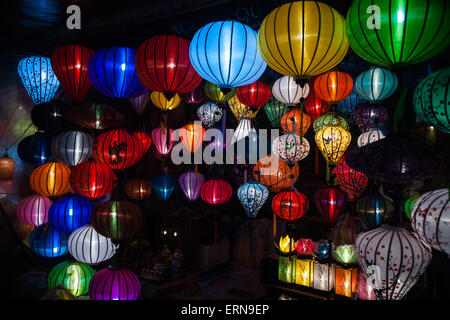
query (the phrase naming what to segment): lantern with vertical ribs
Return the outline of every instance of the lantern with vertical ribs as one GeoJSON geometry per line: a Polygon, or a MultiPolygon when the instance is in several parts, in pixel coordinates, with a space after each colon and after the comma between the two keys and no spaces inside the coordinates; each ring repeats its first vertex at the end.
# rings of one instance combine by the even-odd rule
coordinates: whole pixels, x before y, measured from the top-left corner
{"type": "Polygon", "coordinates": [[[202,200],[214,206],[218,206],[227,202],[231,199],[232,195],[232,189],[231,185],[227,182],[221,179],[211,179],[203,184],[200,193],[202,200]]]}
{"type": "Polygon", "coordinates": [[[171,139],[174,130],[167,128],[154,128],[151,135],[155,146],[160,156],[167,156],[170,152],[173,146],[174,140],[171,139]]]}
{"type": "Polygon", "coordinates": [[[383,130],[378,129],[374,128],[375,129],[370,129],[359,136],[357,141],[358,147],[361,147],[371,143],[382,139],[385,138],[385,134],[384,134],[383,130]]]}
{"type": "Polygon", "coordinates": [[[257,109],[267,103],[271,96],[271,88],[266,84],[260,81],[255,81],[253,83],[239,87],[237,91],[237,96],[240,101],[244,104],[248,106],[252,109],[257,109]]]}
{"type": "Polygon", "coordinates": [[[127,99],[130,101],[130,102],[133,108],[136,112],[138,115],[142,115],[150,100],[150,95],[149,91],[146,91],[145,93],[136,97],[127,99]]]}
{"type": "Polygon", "coordinates": [[[92,213],[92,206],[89,200],[78,195],[67,195],[55,201],[50,208],[48,212],[48,220],[50,225],[60,231],[67,232],[71,232],[85,225],[90,222],[92,213]]]}
{"type": "Polygon", "coordinates": [[[194,171],[189,171],[184,173],[178,178],[178,182],[183,192],[190,202],[197,200],[200,194],[201,187],[205,181],[205,177],[201,174],[194,171]]]}
{"type": "Polygon", "coordinates": [[[64,164],[57,162],[52,161],[44,164],[35,169],[32,173],[30,177],[30,185],[33,190],[38,193],[45,196],[50,197],[55,197],[60,196],[70,191],[70,187],[69,180],[71,172],[69,167],[64,164]]]}
{"type": "Polygon", "coordinates": [[[310,90],[310,91],[304,102],[305,111],[307,112],[310,117],[312,121],[314,121],[319,117],[327,113],[330,109],[330,107],[328,103],[320,98],[315,92],[314,90],[310,90]]]}
{"type": "Polygon", "coordinates": [[[300,138],[297,134],[293,133],[285,133],[273,141],[272,146],[272,150],[273,154],[282,160],[289,164],[294,164],[294,163],[304,159],[309,154],[310,148],[309,142],[304,138],[300,138]]]}
{"type": "Polygon", "coordinates": [[[209,128],[212,126],[222,118],[222,109],[218,106],[215,104],[211,103],[207,103],[200,106],[197,110],[197,114],[199,118],[206,127],[209,128]]]}
{"type": "Polygon", "coordinates": [[[325,222],[330,223],[336,223],[337,219],[340,214],[345,208],[347,201],[348,197],[346,193],[340,189],[331,187],[322,188],[315,191],[314,198],[315,203],[321,214],[325,222]]]}
{"type": "Polygon", "coordinates": [[[51,143],[51,138],[45,134],[41,132],[37,132],[34,134],[26,137],[20,141],[17,147],[17,153],[20,159],[25,162],[32,165],[37,166],[42,165],[50,159],[51,155],[50,149],[51,143]]]}
{"type": "Polygon", "coordinates": [[[64,163],[70,166],[75,166],[82,162],[88,160],[92,155],[92,151],[94,140],[91,136],[83,132],[79,131],[70,131],[58,135],[52,139],[51,146],[51,150],[52,154],[55,159],[64,163]]]}
{"type": "Polygon", "coordinates": [[[149,181],[145,179],[136,178],[127,182],[125,186],[125,192],[127,196],[134,200],[142,200],[146,199],[150,196],[152,191],[150,182],[149,181]]]}
{"type": "Polygon", "coordinates": [[[284,189],[288,189],[297,181],[299,174],[299,167],[297,162],[291,167],[283,161],[274,155],[271,154],[267,156],[258,160],[257,164],[253,167],[253,178],[257,181],[261,183],[268,188],[271,192],[278,192],[284,189]]]}
{"type": "Polygon", "coordinates": [[[42,224],[34,229],[30,236],[30,247],[34,252],[40,256],[50,258],[58,257],[63,255],[67,253],[68,251],[67,245],[68,235],[67,233],[59,231],[52,227],[47,224],[42,224]]]}
{"type": "Polygon", "coordinates": [[[308,83],[306,83],[302,86],[298,85],[293,78],[288,76],[284,76],[284,77],[277,79],[272,87],[272,93],[275,99],[289,107],[289,106],[293,106],[304,100],[308,96],[310,92],[310,88],[308,83]]]}
{"type": "Polygon", "coordinates": [[[353,88],[353,81],[352,77],[348,74],[344,72],[336,71],[329,71],[329,72],[322,74],[315,79],[314,84],[314,89],[317,95],[323,100],[329,103],[335,105],[341,100],[345,99],[351,92],[353,88]]]}
{"type": "Polygon", "coordinates": [[[336,164],[343,155],[349,145],[351,141],[351,135],[349,131],[345,130],[342,126],[336,125],[332,125],[322,129],[316,133],[315,138],[316,143],[318,147],[321,151],[326,161],[331,164],[336,164]]]}
{"type": "Polygon", "coordinates": [[[48,221],[48,212],[52,204],[52,201],[46,197],[41,195],[33,195],[23,199],[18,203],[17,210],[17,217],[22,223],[36,227],[45,223],[48,221]]]}
{"type": "Polygon", "coordinates": [[[405,201],[404,206],[404,211],[409,220],[411,220],[411,215],[415,202],[422,196],[419,194],[415,194],[417,195],[412,196],[405,201]]]}
{"type": "Polygon", "coordinates": [[[324,115],[320,116],[315,120],[313,124],[313,128],[315,133],[319,132],[322,129],[329,126],[334,125],[338,125],[342,126],[345,130],[349,131],[350,129],[348,122],[342,117],[336,113],[334,112],[329,112],[324,115]]]}
{"type": "Polygon", "coordinates": [[[200,121],[196,121],[187,125],[179,129],[179,135],[180,139],[186,148],[187,152],[195,153],[198,149],[202,147],[203,139],[205,131],[200,121]]]}
{"type": "Polygon", "coordinates": [[[82,296],[88,293],[90,280],[96,271],[91,267],[87,264],[73,261],[63,261],[51,269],[47,278],[48,288],[52,288],[57,286],[61,286],[68,290],[71,294],[77,297],[82,296]]]}
{"type": "Polygon", "coordinates": [[[258,182],[250,181],[240,186],[237,192],[238,199],[239,199],[246,212],[248,217],[255,217],[266,201],[269,195],[269,190],[265,186],[258,182]]]}
{"type": "Polygon", "coordinates": [[[338,104],[337,107],[337,111],[342,115],[348,119],[352,119],[353,113],[353,111],[357,108],[363,103],[368,102],[356,93],[355,86],[352,91],[346,98],[341,100],[338,104]]]}
{"type": "Polygon", "coordinates": [[[289,221],[293,221],[300,218],[308,211],[309,207],[309,202],[307,196],[297,191],[290,190],[288,191],[284,191],[276,194],[272,201],[272,209],[275,214],[282,219],[289,221]]]}
{"type": "Polygon", "coordinates": [[[206,99],[206,95],[204,89],[202,85],[199,85],[198,87],[193,90],[186,93],[180,95],[181,101],[187,104],[199,104],[203,103],[206,99]]]}
{"type": "Polygon", "coordinates": [[[159,200],[163,202],[167,201],[171,196],[175,188],[177,180],[173,177],[169,176],[166,174],[162,173],[151,179],[150,181],[152,188],[153,191],[159,200]]]}
{"type": "Polygon", "coordinates": [[[383,223],[387,222],[392,215],[395,209],[393,201],[392,201],[379,192],[373,191],[367,195],[359,199],[356,204],[356,212],[357,212],[361,222],[369,229],[373,229],[379,226],[383,223]]]}
{"type": "Polygon", "coordinates": [[[364,192],[368,185],[368,176],[363,173],[353,169],[347,165],[344,155],[338,162],[336,166],[333,170],[333,172],[337,177],[340,188],[348,194],[349,201],[354,201],[364,192]]]}
{"type": "Polygon", "coordinates": [[[372,67],[371,69],[361,73],[356,77],[355,84],[355,88],[358,95],[372,103],[378,103],[390,97],[394,93],[397,88],[398,84],[398,80],[396,75],[387,70],[383,68],[377,67],[372,67]]]}
{"type": "Polygon", "coordinates": [[[264,109],[269,120],[270,121],[273,128],[278,128],[281,126],[280,121],[282,116],[288,112],[289,112],[289,108],[284,104],[280,102],[276,99],[272,97],[268,102],[268,103],[264,105],[264,109]]]}
{"type": "Polygon", "coordinates": [[[311,122],[310,118],[304,110],[300,108],[295,108],[290,111],[284,115],[282,117],[280,121],[281,127],[284,132],[291,132],[295,133],[300,136],[304,136],[310,126],[311,122]]]}
{"type": "Polygon", "coordinates": [[[95,273],[91,280],[89,288],[89,296],[91,300],[138,300],[141,290],[139,279],[134,273],[127,269],[110,266],[95,273]]]}
{"type": "Polygon", "coordinates": [[[166,97],[162,92],[154,91],[153,91],[150,96],[153,105],[163,111],[169,111],[174,109],[180,105],[181,101],[181,99],[178,94],[176,94],[172,97],[166,97]]]}
{"type": "Polygon", "coordinates": [[[207,81],[204,86],[205,94],[206,92],[207,97],[213,101],[218,104],[222,104],[226,102],[233,97],[234,97],[237,91],[237,88],[233,88],[228,92],[223,92],[220,87],[216,84],[207,81]]]}
{"type": "Polygon", "coordinates": [[[147,134],[146,132],[142,131],[135,131],[134,133],[133,131],[133,136],[138,139],[138,140],[141,144],[142,148],[142,154],[145,154],[151,146],[152,140],[147,134]]]}

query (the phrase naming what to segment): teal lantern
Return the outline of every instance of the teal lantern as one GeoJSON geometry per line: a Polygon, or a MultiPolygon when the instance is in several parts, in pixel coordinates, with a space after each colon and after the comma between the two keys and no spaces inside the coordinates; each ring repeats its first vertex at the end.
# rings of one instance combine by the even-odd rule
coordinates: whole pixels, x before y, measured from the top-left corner
{"type": "Polygon", "coordinates": [[[150,180],[151,186],[154,193],[158,198],[160,201],[164,202],[168,200],[171,196],[175,188],[177,181],[177,179],[175,178],[162,173],[150,180]]]}
{"type": "Polygon", "coordinates": [[[250,217],[255,217],[266,201],[269,195],[269,190],[265,186],[258,182],[250,181],[240,186],[237,192],[237,195],[249,218],[250,217]]]}
{"type": "Polygon", "coordinates": [[[363,98],[370,101],[372,103],[378,103],[388,98],[396,91],[398,84],[398,80],[396,75],[387,70],[383,68],[378,67],[374,67],[358,75],[355,81],[355,89],[358,95],[363,98]]]}

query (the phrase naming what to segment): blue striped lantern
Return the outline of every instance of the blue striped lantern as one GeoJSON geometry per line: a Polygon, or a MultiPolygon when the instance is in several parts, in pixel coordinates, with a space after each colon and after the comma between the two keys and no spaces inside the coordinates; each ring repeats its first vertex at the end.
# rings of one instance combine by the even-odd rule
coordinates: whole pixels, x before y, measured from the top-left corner
{"type": "Polygon", "coordinates": [[[356,91],[355,87],[354,87],[351,93],[344,99],[339,102],[337,106],[337,111],[343,116],[348,119],[351,119],[354,108],[355,109],[358,107],[363,103],[367,102],[367,100],[359,96],[356,91]]]}
{"type": "Polygon", "coordinates": [[[59,231],[48,224],[44,224],[39,226],[34,229],[30,236],[30,248],[37,254],[41,256],[50,258],[62,256],[68,252],[68,234],[64,232],[59,231]]]}
{"type": "Polygon", "coordinates": [[[92,205],[89,200],[81,196],[72,194],[72,195],[65,196],[55,201],[50,208],[48,214],[48,220],[51,226],[60,231],[65,232],[71,232],[85,225],[90,222],[92,213],[92,205]]]}
{"type": "Polygon", "coordinates": [[[198,30],[195,34],[191,42],[189,50],[190,60],[194,68],[200,76],[208,81],[217,85],[222,88],[231,88],[243,86],[257,81],[265,71],[267,65],[258,51],[257,42],[257,32],[246,25],[236,21],[219,21],[207,24],[198,30]]]}
{"type": "Polygon", "coordinates": [[[390,97],[396,91],[398,84],[398,80],[395,74],[392,73],[386,69],[378,67],[374,67],[358,75],[355,81],[355,88],[358,95],[363,98],[368,100],[372,103],[378,103],[390,97]]]}
{"type": "Polygon", "coordinates": [[[150,180],[151,186],[154,193],[158,198],[160,201],[164,202],[168,200],[171,196],[175,188],[177,181],[177,179],[173,177],[167,175],[163,173],[158,175],[150,180]]]}
{"type": "Polygon", "coordinates": [[[50,144],[51,138],[43,133],[38,132],[33,135],[28,136],[21,140],[17,148],[17,152],[20,159],[25,162],[34,166],[39,166],[45,163],[50,160],[51,156],[50,151],[50,144]]]}
{"type": "Polygon", "coordinates": [[[250,181],[240,186],[237,192],[238,199],[239,199],[247,214],[249,218],[254,218],[262,207],[268,198],[269,194],[269,190],[265,186],[258,182],[250,181]]]}

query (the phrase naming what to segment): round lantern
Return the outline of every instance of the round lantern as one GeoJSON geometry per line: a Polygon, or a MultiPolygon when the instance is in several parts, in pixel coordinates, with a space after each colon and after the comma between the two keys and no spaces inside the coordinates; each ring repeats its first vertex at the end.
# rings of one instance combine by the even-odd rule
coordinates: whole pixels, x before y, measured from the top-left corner
{"type": "Polygon", "coordinates": [[[250,181],[240,186],[237,191],[237,195],[243,207],[246,212],[248,217],[252,218],[256,217],[257,214],[267,200],[269,196],[269,190],[265,186],[258,182],[250,181]]]}
{"type": "Polygon", "coordinates": [[[64,116],[68,106],[62,102],[58,100],[51,100],[51,101],[40,104],[34,107],[31,111],[31,117],[32,121],[37,128],[41,130],[50,135],[54,135],[62,132],[68,130],[70,127],[65,120],[64,116]]]}
{"type": "Polygon", "coordinates": [[[163,202],[167,201],[171,196],[175,188],[177,180],[176,178],[169,176],[163,173],[162,173],[151,179],[150,181],[152,189],[159,200],[163,202]]]}
{"type": "Polygon", "coordinates": [[[352,119],[353,111],[357,108],[363,103],[367,102],[368,101],[364,99],[359,96],[356,91],[355,87],[354,85],[353,89],[349,95],[344,99],[340,100],[337,106],[337,111],[342,115],[348,119],[352,119]]]}
{"type": "Polygon", "coordinates": [[[297,180],[299,175],[299,167],[297,162],[291,167],[283,161],[274,155],[272,154],[258,160],[257,164],[253,167],[253,179],[261,183],[268,188],[271,192],[278,192],[284,189],[290,188],[297,180]]]}
{"type": "Polygon", "coordinates": [[[321,188],[315,191],[314,195],[314,199],[315,203],[321,214],[325,222],[330,223],[336,223],[337,219],[346,206],[348,198],[347,194],[343,191],[337,188],[331,187],[327,187],[325,188],[321,188]]]}
{"type": "Polygon", "coordinates": [[[174,140],[171,139],[171,138],[173,134],[174,130],[166,128],[157,128],[152,131],[152,132],[151,136],[155,146],[160,156],[167,156],[170,152],[173,146],[174,140]]]}
{"type": "Polygon", "coordinates": [[[333,170],[333,172],[337,177],[340,189],[341,189],[347,193],[349,201],[354,201],[364,192],[368,185],[368,177],[363,173],[353,169],[347,165],[344,155],[338,162],[336,166],[333,170]]]}
{"type": "Polygon", "coordinates": [[[336,164],[345,152],[351,141],[351,135],[349,131],[345,130],[342,126],[336,125],[332,125],[322,129],[316,133],[315,138],[316,143],[318,147],[321,151],[326,161],[331,164],[336,164]]]}
{"type": "Polygon", "coordinates": [[[125,129],[117,129],[101,133],[96,139],[94,149],[94,155],[98,160],[114,170],[124,170],[136,164],[140,159],[143,154],[142,146],[140,141],[132,135],[130,135],[125,129]]]}
{"type": "Polygon", "coordinates": [[[17,210],[17,217],[19,221],[25,224],[37,227],[38,226],[43,224],[48,221],[48,212],[52,204],[51,200],[44,196],[38,195],[33,195],[23,199],[18,203],[17,210]]]}
{"type": "Polygon", "coordinates": [[[69,179],[71,172],[69,167],[61,163],[56,162],[48,162],[36,168],[32,173],[30,177],[30,185],[33,190],[38,193],[45,196],[50,197],[55,197],[60,196],[70,191],[69,179]]]}
{"type": "Polygon", "coordinates": [[[377,67],[370,68],[370,70],[363,72],[356,77],[355,84],[355,88],[358,95],[372,103],[377,103],[388,98],[396,91],[398,84],[398,80],[396,75],[385,69],[377,67]]]}
{"type": "Polygon", "coordinates": [[[448,35],[450,31],[450,26],[444,22],[450,18],[450,9],[446,4],[446,0],[439,0],[431,2],[418,1],[382,0],[376,3],[379,11],[374,10],[367,11],[374,2],[371,0],[357,0],[351,5],[347,14],[346,25],[346,32],[351,47],[360,57],[374,64],[384,66],[400,66],[416,63],[427,60],[438,54],[446,48],[449,43],[448,35]],[[372,11],[379,16],[371,18],[372,11]],[[370,28],[368,23],[372,24],[370,28]]]}
{"type": "Polygon", "coordinates": [[[70,178],[70,183],[73,190],[76,193],[91,200],[95,200],[103,196],[112,191],[116,178],[112,170],[104,164],[92,160],[88,160],[76,166],[72,171],[70,178]]]}
{"type": "Polygon", "coordinates": [[[144,131],[135,131],[137,132],[133,132],[133,136],[141,143],[142,150],[142,154],[145,154],[151,146],[152,140],[144,131]]]}
{"type": "Polygon", "coordinates": [[[278,128],[281,126],[280,121],[282,116],[288,112],[289,112],[289,108],[284,104],[280,102],[276,99],[273,97],[268,100],[270,101],[264,105],[264,109],[269,120],[270,121],[273,128],[278,128]]]}
{"type": "Polygon", "coordinates": [[[51,138],[44,134],[45,133],[37,132],[35,134],[26,137],[20,141],[17,147],[17,153],[20,159],[25,162],[32,165],[38,166],[43,164],[47,162],[51,156],[50,151],[51,138]]]}
{"type": "Polygon", "coordinates": [[[150,196],[152,191],[150,182],[148,180],[144,179],[137,178],[131,180],[126,183],[125,188],[125,192],[127,196],[134,200],[142,200],[146,199],[150,196]]]}
{"type": "Polygon", "coordinates": [[[450,68],[446,68],[431,74],[421,81],[415,90],[414,95],[414,108],[417,115],[424,121],[429,124],[446,133],[450,133],[450,95],[448,94],[449,90],[450,68]]]}
{"type": "Polygon", "coordinates": [[[135,49],[124,47],[110,47],[98,51],[90,58],[88,66],[88,74],[93,86],[101,93],[112,98],[131,98],[139,96],[143,94],[148,90],[143,86],[137,77],[135,65],[135,49]]]}
{"type": "Polygon", "coordinates": [[[94,51],[86,47],[78,45],[68,45],[56,48],[51,55],[51,64],[54,72],[58,78],[64,91],[71,101],[72,103],[77,104],[83,101],[91,86],[91,83],[88,76],[88,66],[89,60],[94,53],[94,51]]]}
{"type": "Polygon", "coordinates": [[[57,286],[61,286],[68,290],[72,295],[76,296],[82,296],[88,293],[89,289],[89,284],[92,277],[96,271],[91,267],[87,264],[78,262],[65,261],[60,263],[51,269],[47,279],[48,288],[52,288],[57,286]]]}
{"type": "Polygon", "coordinates": [[[386,137],[383,131],[379,129],[369,129],[369,130],[363,133],[359,136],[357,141],[358,147],[361,147],[371,143],[382,139],[386,137]]]}
{"type": "Polygon", "coordinates": [[[250,119],[254,119],[258,113],[259,109],[253,110],[249,107],[240,102],[236,95],[234,96],[228,100],[227,103],[236,119],[239,121],[244,118],[250,119]]]}
{"type": "Polygon", "coordinates": [[[314,243],[313,242],[311,239],[307,239],[301,238],[300,240],[299,238],[298,244],[296,248],[296,252],[300,255],[308,256],[312,256],[313,254],[314,243]]]}
{"type": "Polygon", "coordinates": [[[271,88],[267,85],[260,81],[256,81],[252,83],[244,86],[239,87],[237,91],[237,96],[240,101],[244,104],[248,106],[252,109],[257,109],[267,103],[271,96],[271,88]]]}
{"type": "Polygon", "coordinates": [[[197,114],[199,118],[206,127],[208,128],[215,124],[217,122],[222,118],[222,109],[218,106],[215,104],[211,103],[207,103],[200,106],[197,110],[197,114]]]}
{"type": "Polygon", "coordinates": [[[0,158],[0,181],[12,181],[14,178],[14,165],[15,163],[13,158],[11,158],[6,154],[4,154],[4,156],[0,158]]]}
{"type": "Polygon", "coordinates": [[[190,60],[194,68],[202,78],[217,85],[222,88],[230,88],[243,86],[254,82],[259,79],[264,72],[267,66],[260,54],[257,44],[257,32],[246,25],[236,21],[218,21],[209,23],[198,30],[195,34],[190,45],[189,50],[190,60]]]}
{"type": "Polygon", "coordinates": [[[284,133],[284,134],[275,139],[272,144],[272,150],[273,154],[282,160],[287,162],[288,164],[292,164],[299,161],[304,159],[309,154],[310,148],[309,142],[303,137],[300,140],[300,137],[294,133],[284,133]]]}
{"type": "Polygon", "coordinates": [[[295,108],[281,117],[280,123],[281,127],[284,132],[291,132],[295,133],[300,136],[304,136],[310,126],[311,122],[310,117],[306,114],[302,108],[295,108]]]}
{"type": "Polygon", "coordinates": [[[59,87],[60,83],[52,68],[50,59],[46,57],[31,56],[20,60],[18,66],[18,73],[25,88],[34,105],[36,105],[50,101],[54,96],[59,87]]]}
{"type": "Polygon", "coordinates": [[[314,90],[310,90],[310,91],[304,102],[305,111],[307,112],[310,117],[312,121],[314,121],[319,117],[326,114],[330,109],[330,107],[328,103],[320,98],[319,97],[315,92],[314,90]]]}
{"type": "Polygon", "coordinates": [[[181,97],[177,94],[176,94],[172,97],[167,98],[162,92],[154,91],[153,91],[150,96],[152,103],[158,108],[163,111],[167,111],[172,110],[179,106],[181,102],[181,97]]]}
{"type": "Polygon", "coordinates": [[[297,1],[295,2],[287,3],[272,11],[262,22],[258,35],[259,49],[264,59],[271,68],[279,73],[293,77],[297,80],[304,80],[312,76],[326,72],[338,64],[346,55],[348,48],[348,41],[345,35],[345,18],[335,10],[324,3],[312,1],[305,2],[297,1]]]}
{"type": "Polygon", "coordinates": [[[126,200],[121,201],[115,200],[109,200],[111,201],[102,202],[96,205],[92,217],[92,225],[99,234],[114,240],[128,239],[138,234],[142,226],[142,212],[138,206],[126,200]]]}
{"type": "Polygon", "coordinates": [[[187,125],[179,129],[179,136],[181,141],[185,147],[188,152],[194,153],[202,147],[203,139],[205,132],[205,130],[201,124],[201,122],[196,121],[187,125]]]}
{"type": "Polygon", "coordinates": [[[344,72],[336,71],[329,71],[329,72],[322,74],[315,79],[314,84],[314,90],[319,97],[330,104],[336,105],[339,101],[345,99],[351,92],[353,88],[353,81],[352,77],[348,74],[344,72]]]}
{"type": "Polygon", "coordinates": [[[67,243],[68,237],[67,233],[59,231],[52,227],[47,224],[44,224],[37,227],[33,231],[30,236],[30,248],[37,254],[41,256],[50,258],[62,256],[68,252],[67,243]]]}
{"type": "Polygon", "coordinates": [[[64,163],[70,166],[75,166],[82,162],[88,160],[92,155],[92,151],[94,139],[89,135],[85,133],[78,131],[71,131],[60,134],[52,139],[51,147],[51,151],[54,158],[59,161],[64,163]]]}
{"type": "Polygon", "coordinates": [[[424,193],[415,203],[411,215],[411,224],[414,230],[422,241],[435,249],[450,255],[450,213],[449,190],[446,188],[424,193]]]}
{"type": "Polygon", "coordinates": [[[197,200],[200,194],[201,188],[205,181],[205,177],[201,174],[197,172],[193,171],[189,171],[179,176],[178,182],[183,192],[190,202],[197,200]]]}
{"type": "Polygon", "coordinates": [[[309,95],[310,89],[309,85],[310,84],[306,83],[302,86],[298,85],[293,78],[288,76],[284,76],[276,80],[272,87],[272,93],[275,98],[276,99],[287,106],[293,106],[304,100],[309,95]]]}
{"type": "Polygon", "coordinates": [[[111,128],[120,127],[124,126],[126,121],[123,115],[111,107],[105,104],[101,103],[91,102],[92,103],[87,103],[70,108],[65,114],[65,117],[68,121],[81,127],[93,130],[103,130],[111,128]]]}
{"type": "Polygon", "coordinates": [[[113,243],[111,239],[99,234],[92,225],[88,224],[70,233],[68,240],[68,249],[70,254],[78,261],[94,265],[109,259],[115,254],[118,247],[113,243]]]}
{"type": "Polygon", "coordinates": [[[315,133],[316,133],[325,128],[332,125],[338,125],[342,126],[345,130],[349,131],[350,129],[348,122],[345,119],[334,112],[329,112],[324,115],[320,116],[314,121],[313,125],[313,129],[315,133]]]}
{"type": "Polygon", "coordinates": [[[214,206],[217,206],[227,202],[231,199],[232,195],[232,189],[231,185],[227,182],[223,180],[219,179],[213,179],[208,181],[207,181],[202,185],[200,193],[202,200],[214,206]]]}
{"type": "Polygon", "coordinates": [[[145,93],[136,97],[127,99],[130,101],[130,102],[133,108],[136,112],[138,115],[142,115],[150,100],[150,95],[149,91],[146,91],[145,93]]]}
{"type": "Polygon", "coordinates": [[[188,104],[199,104],[203,103],[206,99],[206,95],[204,89],[202,85],[199,85],[198,87],[193,90],[186,93],[180,95],[181,100],[185,103],[188,104]]]}
{"type": "Polygon", "coordinates": [[[392,201],[378,192],[372,192],[367,195],[359,199],[356,204],[356,212],[357,212],[361,222],[369,229],[373,229],[379,227],[383,223],[387,222],[387,221],[392,215],[395,209],[392,201]]]}
{"type": "Polygon", "coordinates": [[[233,97],[234,97],[237,91],[237,88],[233,88],[230,90],[222,90],[217,84],[209,82],[204,83],[204,90],[208,98],[218,104],[222,104],[226,102],[233,97]]]}
{"type": "Polygon", "coordinates": [[[292,190],[281,192],[275,195],[272,201],[272,209],[275,214],[282,219],[289,221],[293,221],[300,218],[308,211],[309,207],[309,202],[307,196],[297,191],[292,190]]]}
{"type": "Polygon", "coordinates": [[[415,202],[422,196],[419,194],[417,194],[407,199],[404,204],[404,211],[409,220],[411,220],[411,215],[415,202]]]}
{"type": "Polygon", "coordinates": [[[414,285],[425,270],[431,260],[431,250],[423,245],[414,234],[403,228],[394,227],[383,225],[375,229],[359,234],[356,240],[356,245],[358,256],[358,260],[363,272],[368,276],[373,273],[369,268],[374,268],[376,284],[374,290],[378,300],[400,300],[414,285]]]}
{"type": "Polygon", "coordinates": [[[77,195],[68,195],[57,200],[53,203],[48,212],[48,220],[50,225],[60,231],[67,232],[71,232],[85,225],[90,222],[92,213],[92,206],[89,200],[77,195]]]}
{"type": "Polygon", "coordinates": [[[137,300],[140,294],[141,288],[138,277],[132,272],[124,268],[117,268],[109,267],[96,272],[91,280],[89,288],[89,296],[91,300],[137,300]]]}

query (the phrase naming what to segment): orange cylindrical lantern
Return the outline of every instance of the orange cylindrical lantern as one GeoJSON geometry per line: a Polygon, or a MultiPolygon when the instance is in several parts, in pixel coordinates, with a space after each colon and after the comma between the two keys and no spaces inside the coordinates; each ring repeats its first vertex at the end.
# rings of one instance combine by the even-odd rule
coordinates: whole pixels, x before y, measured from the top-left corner
{"type": "Polygon", "coordinates": [[[299,167],[297,162],[291,167],[286,163],[273,154],[272,154],[260,159],[254,167],[253,170],[253,176],[255,180],[261,183],[265,186],[271,191],[278,192],[284,189],[290,188],[297,180],[299,175],[299,167]]]}
{"type": "Polygon", "coordinates": [[[301,108],[295,108],[281,117],[280,123],[281,127],[284,132],[292,132],[302,136],[306,133],[311,124],[311,119],[305,111],[301,108]]]}
{"type": "Polygon", "coordinates": [[[55,161],[51,161],[44,164],[36,168],[32,173],[30,177],[30,185],[33,190],[38,193],[45,196],[49,197],[53,197],[60,196],[70,191],[70,176],[71,172],[70,168],[66,165],[55,161]]]}
{"type": "Polygon", "coordinates": [[[337,104],[341,100],[345,99],[351,92],[353,88],[353,81],[352,77],[348,74],[344,72],[336,71],[329,71],[317,77],[314,82],[314,90],[319,97],[330,104],[337,104]]]}
{"type": "Polygon", "coordinates": [[[125,188],[125,192],[127,196],[134,200],[143,200],[147,198],[151,195],[151,191],[152,191],[150,182],[148,181],[149,180],[136,178],[131,180],[126,183],[125,188]]]}
{"type": "Polygon", "coordinates": [[[188,151],[194,153],[202,146],[205,130],[201,124],[202,123],[197,121],[188,124],[180,129],[179,132],[180,139],[188,151]]]}

